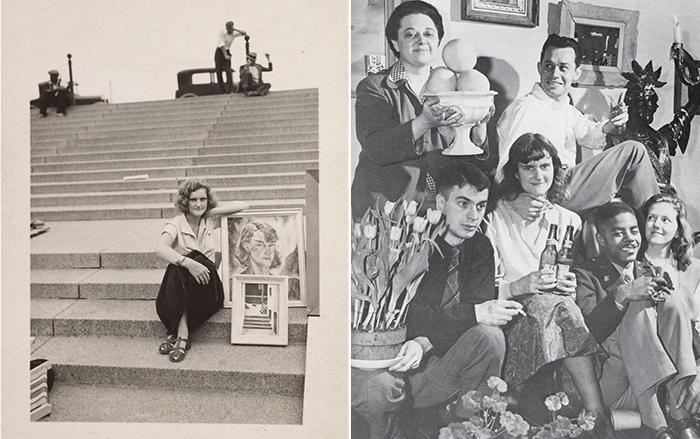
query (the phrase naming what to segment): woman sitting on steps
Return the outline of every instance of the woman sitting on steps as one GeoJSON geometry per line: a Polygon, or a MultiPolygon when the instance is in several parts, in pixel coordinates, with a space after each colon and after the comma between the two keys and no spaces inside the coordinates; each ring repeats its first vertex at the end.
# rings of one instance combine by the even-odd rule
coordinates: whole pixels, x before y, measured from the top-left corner
{"type": "Polygon", "coordinates": [[[166,329],[166,336],[159,347],[159,353],[168,355],[171,362],[181,362],[190,346],[189,331],[194,329],[207,320],[223,306],[223,288],[214,263],[216,249],[215,244],[214,230],[220,227],[220,216],[236,212],[246,208],[245,203],[233,202],[219,207],[210,187],[201,178],[190,178],[179,186],[175,205],[182,213],[168,221],[160,235],[156,250],[158,256],[169,263],[164,276],[156,301],[156,310],[166,329]]]}

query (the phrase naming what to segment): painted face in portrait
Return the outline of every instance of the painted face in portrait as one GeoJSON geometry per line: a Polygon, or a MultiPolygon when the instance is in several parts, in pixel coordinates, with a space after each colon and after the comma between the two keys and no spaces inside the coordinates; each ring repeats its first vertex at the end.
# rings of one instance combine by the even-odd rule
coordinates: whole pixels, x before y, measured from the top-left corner
{"type": "Polygon", "coordinates": [[[535,196],[545,196],[551,187],[554,175],[554,168],[551,156],[545,151],[545,156],[541,159],[531,161],[527,163],[518,163],[516,178],[518,179],[522,187],[523,191],[535,196]]]}
{"type": "Polygon", "coordinates": [[[248,249],[250,256],[250,260],[249,267],[255,272],[252,274],[270,274],[270,270],[277,250],[277,242],[269,241],[265,239],[264,231],[258,230],[253,235],[248,244],[248,249]]]}

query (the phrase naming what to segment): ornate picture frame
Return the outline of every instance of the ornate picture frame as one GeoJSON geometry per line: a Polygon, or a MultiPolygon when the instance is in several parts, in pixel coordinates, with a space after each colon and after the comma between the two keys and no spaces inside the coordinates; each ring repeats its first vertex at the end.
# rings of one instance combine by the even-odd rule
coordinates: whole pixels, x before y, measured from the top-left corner
{"type": "Polygon", "coordinates": [[[639,11],[594,5],[577,2],[563,1],[559,3],[560,9],[558,34],[578,39],[582,54],[581,75],[578,81],[579,85],[589,85],[613,87],[624,87],[626,80],[621,76],[621,72],[630,70],[631,60],[636,58],[639,11]]]}
{"type": "Polygon", "coordinates": [[[291,209],[266,209],[242,211],[222,218],[221,232],[222,268],[222,280],[225,295],[224,307],[232,308],[234,299],[234,275],[253,274],[271,276],[286,276],[288,280],[287,290],[289,294],[287,304],[291,307],[306,307],[306,253],[303,212],[299,207],[291,209]]]}
{"type": "Polygon", "coordinates": [[[234,275],[232,280],[233,292],[233,305],[231,315],[231,344],[273,345],[284,346],[288,345],[288,316],[287,295],[288,278],[284,276],[234,275]]]}
{"type": "Polygon", "coordinates": [[[539,23],[539,0],[461,0],[461,19],[466,20],[527,27],[536,27],[539,23]]]}

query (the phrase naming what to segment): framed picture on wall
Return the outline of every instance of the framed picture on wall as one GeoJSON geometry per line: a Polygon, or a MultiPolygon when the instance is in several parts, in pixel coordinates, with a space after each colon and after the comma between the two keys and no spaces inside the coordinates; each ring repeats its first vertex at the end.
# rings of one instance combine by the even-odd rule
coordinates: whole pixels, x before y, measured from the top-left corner
{"type": "Polygon", "coordinates": [[[233,295],[233,303],[231,317],[231,344],[281,345],[285,347],[288,343],[288,318],[287,293],[288,278],[284,276],[234,275],[232,279],[233,295]]]}
{"type": "Polygon", "coordinates": [[[224,307],[232,307],[234,299],[234,276],[240,275],[286,276],[288,284],[286,289],[288,293],[287,304],[294,307],[302,307],[306,305],[306,277],[304,223],[301,209],[286,209],[284,210],[251,210],[241,212],[222,218],[222,265],[222,279],[225,294],[224,307]]]}
{"type": "Polygon", "coordinates": [[[639,11],[570,2],[559,2],[560,9],[558,34],[577,39],[581,52],[581,65],[582,73],[577,83],[583,85],[590,85],[614,87],[624,87],[626,80],[621,76],[621,72],[631,70],[631,61],[636,58],[637,38],[637,28],[639,17],[639,11]]]}
{"type": "Polygon", "coordinates": [[[539,19],[539,0],[461,0],[461,19],[466,20],[529,27],[537,27],[539,19]]]}

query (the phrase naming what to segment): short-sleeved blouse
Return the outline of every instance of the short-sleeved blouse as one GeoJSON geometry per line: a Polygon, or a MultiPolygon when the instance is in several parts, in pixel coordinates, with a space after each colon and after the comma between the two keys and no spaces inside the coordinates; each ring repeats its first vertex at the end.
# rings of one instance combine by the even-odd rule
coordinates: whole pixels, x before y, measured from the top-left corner
{"type": "Polygon", "coordinates": [[[203,217],[199,227],[198,235],[195,235],[184,214],[180,214],[167,222],[162,232],[170,235],[173,239],[173,249],[183,256],[192,251],[196,250],[200,252],[213,262],[215,261],[216,243],[214,232],[218,225],[212,216],[203,217]]]}
{"type": "Polygon", "coordinates": [[[510,283],[538,269],[541,254],[545,247],[550,224],[557,224],[559,232],[559,247],[563,239],[564,232],[567,225],[572,225],[577,232],[581,227],[581,219],[577,214],[558,205],[554,204],[552,208],[545,211],[542,217],[532,222],[527,221],[516,212],[509,201],[500,200],[495,210],[487,217],[488,227],[486,235],[490,240],[494,248],[494,252],[496,272],[496,280],[499,290],[499,298],[510,298],[510,283]]]}

